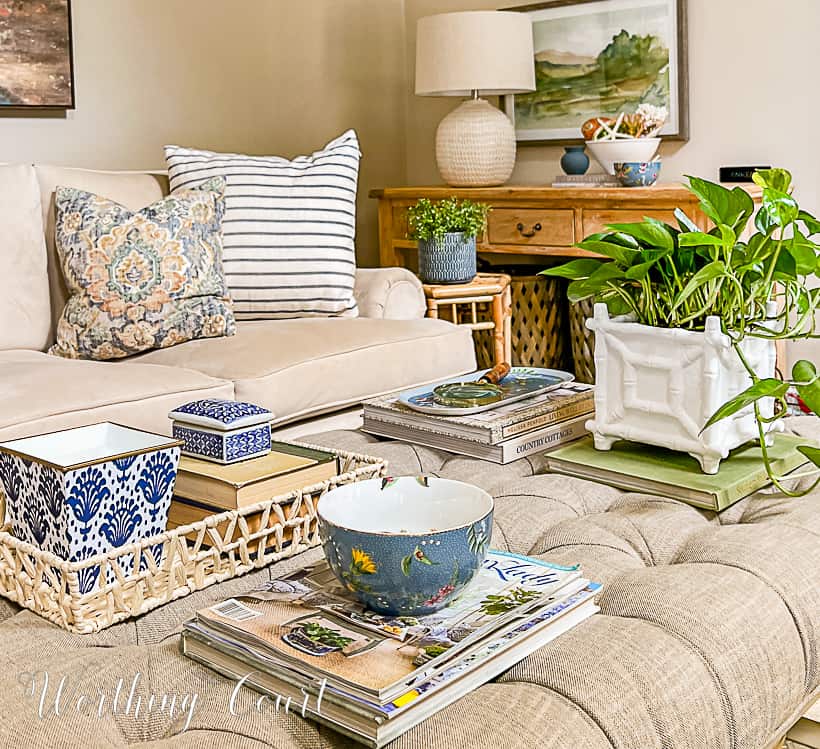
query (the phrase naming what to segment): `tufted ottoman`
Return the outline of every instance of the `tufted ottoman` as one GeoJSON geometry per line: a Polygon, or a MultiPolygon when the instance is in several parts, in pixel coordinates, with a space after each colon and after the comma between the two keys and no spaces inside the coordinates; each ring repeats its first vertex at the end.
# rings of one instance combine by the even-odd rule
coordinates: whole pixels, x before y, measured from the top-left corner
{"type": "MultiPolygon", "coordinates": [[[[772,745],[809,705],[820,689],[820,492],[795,501],[760,493],[717,515],[659,497],[624,492],[580,480],[541,473],[544,466],[529,458],[503,467],[398,442],[380,441],[357,432],[335,432],[308,438],[312,442],[386,457],[395,475],[425,473],[469,481],[487,489],[497,498],[493,546],[562,563],[581,563],[587,576],[606,584],[598,599],[602,612],[514,667],[494,682],[477,689],[396,741],[395,747],[605,749],[761,749],[772,745]]],[[[197,608],[246,589],[260,579],[280,574],[321,554],[315,549],[299,558],[198,593],[137,619],[88,637],[69,634],[0,600],[0,657],[6,689],[0,691],[0,732],[4,746],[288,747],[339,747],[353,745],[333,732],[292,716],[255,713],[251,693],[241,693],[233,715],[228,706],[234,684],[179,656],[177,627],[197,608]],[[139,672],[141,693],[198,694],[198,704],[184,733],[185,716],[156,713],[140,716],[69,710],[39,719],[36,695],[26,692],[30,672],[47,669],[53,682],[67,674],[77,694],[107,688],[139,672]]],[[[796,420],[797,428],[816,429],[815,420],[796,420]]]]}

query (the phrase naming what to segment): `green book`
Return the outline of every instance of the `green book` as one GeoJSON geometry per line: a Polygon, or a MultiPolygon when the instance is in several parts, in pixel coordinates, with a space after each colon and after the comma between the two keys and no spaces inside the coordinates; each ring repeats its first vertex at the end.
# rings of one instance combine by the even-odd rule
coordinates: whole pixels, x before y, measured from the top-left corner
{"type": "MultiPolygon", "coordinates": [[[[673,498],[695,506],[718,512],[769,484],[759,445],[752,444],[737,449],[721,462],[719,471],[715,476],[702,473],[697,461],[685,453],[626,441],[618,441],[609,452],[594,449],[592,437],[587,437],[550,452],[547,456],[549,471],[599,482],[630,491],[636,491],[673,498]]],[[[795,449],[798,445],[814,444],[809,440],[792,435],[776,434],[773,445],[768,451],[775,475],[785,475],[809,461],[795,449]]]]}

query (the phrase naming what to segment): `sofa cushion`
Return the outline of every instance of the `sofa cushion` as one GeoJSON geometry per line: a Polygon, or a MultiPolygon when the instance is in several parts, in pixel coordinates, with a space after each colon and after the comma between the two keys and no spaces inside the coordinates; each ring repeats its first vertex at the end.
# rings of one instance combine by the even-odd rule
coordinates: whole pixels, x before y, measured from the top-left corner
{"type": "Polygon", "coordinates": [[[56,197],[57,216],[56,243],[65,279],[71,294],[57,327],[57,341],[49,352],[63,357],[102,360],[121,358],[155,348],[162,348],[198,338],[234,335],[235,323],[222,266],[222,219],[225,207],[224,178],[215,178],[192,189],[179,191],[135,212],[107,198],[76,188],[58,186],[56,197]]]}
{"type": "Polygon", "coordinates": [[[166,146],[165,151],[172,191],[190,188],[219,175],[227,180],[224,228],[224,254],[227,279],[238,320],[252,320],[323,316],[356,316],[357,310],[354,294],[356,198],[360,154],[357,136],[351,129],[309,156],[299,156],[291,160],[278,156],[250,156],[166,146]]]}
{"type": "Polygon", "coordinates": [[[135,360],[191,368],[216,378],[234,380],[237,399],[262,405],[274,412],[276,424],[342,407],[376,395],[464,373],[476,369],[471,331],[441,320],[423,319],[405,321],[358,318],[303,319],[239,322],[236,336],[226,339],[193,341],[170,349],[154,351],[140,356],[135,360]]]}
{"type": "Polygon", "coordinates": [[[16,350],[0,352],[0,441],[18,438],[108,420],[139,428],[170,434],[169,411],[183,403],[200,398],[233,398],[233,384],[190,370],[169,368],[147,363],[114,363],[66,360],[40,352],[16,350]]]}
{"type": "Polygon", "coordinates": [[[164,176],[139,172],[122,172],[98,171],[43,165],[36,165],[34,169],[39,183],[42,224],[45,228],[46,245],[48,256],[48,277],[51,301],[51,319],[48,339],[40,348],[44,348],[54,342],[57,321],[65,306],[68,296],[55,246],[55,191],[58,186],[72,187],[104,196],[132,210],[138,210],[162,198],[167,192],[167,180],[164,176]]]}
{"type": "Polygon", "coordinates": [[[26,165],[9,165],[0,168],[0,275],[0,350],[19,348],[42,350],[47,346],[51,324],[46,254],[38,186],[33,167],[26,165]]]}

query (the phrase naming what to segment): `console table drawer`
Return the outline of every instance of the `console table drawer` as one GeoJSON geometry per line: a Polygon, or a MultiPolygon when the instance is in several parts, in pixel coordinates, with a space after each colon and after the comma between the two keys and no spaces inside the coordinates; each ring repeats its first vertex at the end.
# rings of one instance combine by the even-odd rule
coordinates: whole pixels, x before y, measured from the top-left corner
{"type": "Polygon", "coordinates": [[[488,239],[490,244],[507,245],[564,246],[573,246],[575,239],[573,209],[560,210],[495,208],[488,215],[488,239]]]}
{"type": "Polygon", "coordinates": [[[635,223],[643,221],[644,217],[656,218],[673,226],[677,225],[673,210],[662,210],[647,208],[645,209],[624,209],[606,210],[584,209],[583,214],[583,226],[584,238],[591,234],[605,231],[606,225],[617,223],[635,223]]]}

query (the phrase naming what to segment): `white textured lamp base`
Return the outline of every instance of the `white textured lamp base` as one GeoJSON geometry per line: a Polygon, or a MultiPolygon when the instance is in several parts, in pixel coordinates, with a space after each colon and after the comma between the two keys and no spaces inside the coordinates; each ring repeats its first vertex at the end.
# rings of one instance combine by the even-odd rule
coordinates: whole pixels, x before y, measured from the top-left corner
{"type": "Polygon", "coordinates": [[[515,164],[516,146],[514,126],[506,115],[484,99],[473,99],[464,102],[440,122],[436,136],[436,159],[441,176],[450,186],[465,187],[474,187],[502,185],[510,178],[515,164]]]}

